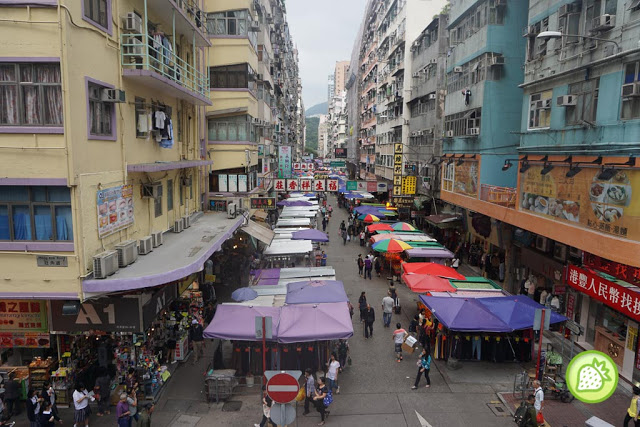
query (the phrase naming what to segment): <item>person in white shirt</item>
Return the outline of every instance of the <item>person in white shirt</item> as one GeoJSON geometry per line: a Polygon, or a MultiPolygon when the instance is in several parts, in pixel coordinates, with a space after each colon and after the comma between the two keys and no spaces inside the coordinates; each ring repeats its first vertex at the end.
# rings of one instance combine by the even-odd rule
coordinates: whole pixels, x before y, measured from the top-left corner
{"type": "Polygon", "coordinates": [[[327,362],[328,367],[328,371],[327,375],[329,391],[333,391],[334,387],[336,389],[336,393],[339,394],[340,388],[337,383],[338,379],[338,374],[340,366],[340,363],[338,362],[336,353],[335,352],[331,354],[329,362],[327,362]]]}
{"type": "Polygon", "coordinates": [[[541,384],[539,380],[534,380],[533,385],[535,389],[534,394],[535,398],[534,407],[536,409],[536,413],[539,413],[543,411],[544,405],[544,391],[541,386],[541,384]]]}
{"type": "Polygon", "coordinates": [[[452,259],[452,267],[457,270],[459,267],[460,261],[458,257],[457,256],[452,259]]]}
{"type": "Polygon", "coordinates": [[[83,384],[82,383],[78,383],[75,388],[75,390],[73,393],[73,400],[75,409],[74,418],[74,426],[78,427],[83,424],[88,427],[89,421],[91,411],[90,409],[89,402],[91,398],[88,394],[83,384]]]}

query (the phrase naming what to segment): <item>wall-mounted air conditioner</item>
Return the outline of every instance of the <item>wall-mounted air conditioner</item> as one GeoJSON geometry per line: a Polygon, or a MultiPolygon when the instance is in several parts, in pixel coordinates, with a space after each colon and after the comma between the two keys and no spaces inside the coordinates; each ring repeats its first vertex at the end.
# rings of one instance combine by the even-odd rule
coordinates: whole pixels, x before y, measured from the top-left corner
{"type": "Polygon", "coordinates": [[[550,251],[551,249],[551,245],[552,241],[547,238],[543,236],[538,235],[536,238],[535,247],[539,250],[546,253],[550,251]]]}
{"type": "Polygon", "coordinates": [[[93,258],[93,270],[94,278],[99,279],[103,279],[115,273],[119,269],[118,256],[117,252],[114,250],[106,251],[96,255],[93,258]]]}
{"type": "Polygon", "coordinates": [[[438,62],[437,58],[433,58],[429,60],[429,65],[436,65],[438,62]]]}
{"type": "Polygon", "coordinates": [[[452,138],[454,135],[454,131],[452,130],[447,130],[449,131],[445,131],[445,137],[450,138],[452,138]]]}
{"type": "Polygon", "coordinates": [[[137,34],[142,34],[142,18],[134,12],[129,12],[124,18],[123,28],[125,31],[129,31],[133,32],[137,34]]]}
{"type": "Polygon", "coordinates": [[[467,129],[467,135],[472,136],[478,136],[480,131],[481,130],[477,127],[472,127],[467,129]]]}
{"type": "Polygon", "coordinates": [[[158,247],[163,244],[163,232],[161,231],[157,231],[159,232],[153,232],[151,236],[152,237],[153,247],[154,248],[158,247]]]}
{"type": "Polygon", "coordinates": [[[435,100],[436,98],[436,94],[434,93],[432,93],[428,95],[427,99],[430,100],[435,100]]]}
{"type": "Polygon", "coordinates": [[[567,250],[567,246],[563,244],[559,243],[556,242],[554,246],[553,252],[553,256],[555,259],[563,262],[566,261],[567,250]]]}
{"type": "Polygon", "coordinates": [[[141,188],[142,190],[142,196],[143,200],[145,198],[156,199],[160,196],[161,188],[161,183],[152,183],[150,184],[142,184],[141,188]]]}
{"type": "Polygon", "coordinates": [[[129,240],[115,245],[114,248],[118,255],[118,264],[120,268],[126,267],[130,264],[134,263],[138,257],[138,253],[137,242],[134,240],[129,240]]]}
{"type": "Polygon", "coordinates": [[[237,214],[237,207],[236,203],[228,203],[227,206],[227,212],[228,218],[236,218],[237,214]]]}
{"type": "Polygon", "coordinates": [[[149,253],[153,250],[153,241],[152,236],[146,236],[141,239],[140,239],[138,247],[138,253],[141,255],[145,255],[149,253]]]}
{"type": "Polygon", "coordinates": [[[181,233],[183,230],[183,220],[181,219],[174,221],[174,226],[173,224],[172,231],[175,233],[181,233]]]}
{"type": "Polygon", "coordinates": [[[557,102],[557,106],[575,106],[577,102],[577,97],[574,95],[562,95],[564,96],[559,96],[556,98],[557,102]]]}
{"type": "Polygon", "coordinates": [[[191,217],[190,215],[186,215],[182,217],[183,227],[183,229],[186,229],[190,227],[191,225],[191,217]]]}
{"type": "Polygon", "coordinates": [[[111,103],[124,103],[126,100],[125,93],[123,90],[107,88],[103,88],[100,93],[101,97],[101,101],[111,103]]]}
{"type": "Polygon", "coordinates": [[[453,67],[453,72],[456,73],[462,73],[463,71],[463,67],[461,66],[457,66],[453,67]]]}
{"type": "Polygon", "coordinates": [[[616,15],[605,14],[592,19],[592,31],[607,31],[615,27],[615,21],[616,15]]]}
{"type": "Polygon", "coordinates": [[[573,258],[577,258],[581,259],[582,257],[582,250],[579,249],[574,247],[570,247],[569,250],[569,256],[573,258]]]}
{"type": "Polygon", "coordinates": [[[631,83],[623,85],[622,84],[622,89],[621,93],[622,97],[635,97],[640,96],[640,83],[636,82],[637,83],[631,83]]]}

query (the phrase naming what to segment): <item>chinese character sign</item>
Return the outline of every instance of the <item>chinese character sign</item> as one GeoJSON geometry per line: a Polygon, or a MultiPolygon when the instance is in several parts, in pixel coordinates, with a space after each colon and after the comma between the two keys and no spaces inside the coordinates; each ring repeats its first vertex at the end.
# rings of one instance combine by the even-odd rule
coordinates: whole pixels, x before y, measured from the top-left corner
{"type": "Polygon", "coordinates": [[[319,192],[325,191],[326,189],[326,181],[323,179],[318,179],[314,180],[314,191],[319,192]]]}
{"type": "Polygon", "coordinates": [[[300,163],[300,169],[304,171],[305,171],[309,168],[308,167],[307,163],[300,163]]]}
{"type": "Polygon", "coordinates": [[[275,179],[274,182],[274,187],[277,192],[285,192],[287,191],[286,186],[286,180],[284,179],[275,179]]]}
{"type": "Polygon", "coordinates": [[[46,301],[36,300],[0,300],[0,331],[29,332],[48,332],[47,311],[47,305],[46,301]]]}
{"type": "Polygon", "coordinates": [[[613,308],[619,312],[640,322],[640,293],[607,280],[601,277],[593,271],[582,269],[573,265],[569,265],[567,272],[567,283],[574,288],[603,303],[613,308]]]}
{"type": "Polygon", "coordinates": [[[412,195],[416,193],[416,189],[417,179],[415,176],[406,176],[403,178],[402,185],[402,193],[412,195]]]}
{"type": "Polygon", "coordinates": [[[130,226],[134,221],[134,212],[133,189],[133,185],[125,185],[114,187],[98,190],[97,195],[98,233],[100,238],[107,236],[130,226]]]}
{"type": "Polygon", "coordinates": [[[393,195],[398,195],[402,194],[402,180],[403,170],[402,166],[403,162],[403,143],[394,143],[394,153],[393,158],[394,158],[393,181],[394,182],[393,189],[393,195]]]}
{"type": "Polygon", "coordinates": [[[634,284],[640,284],[640,267],[636,267],[630,266],[613,261],[610,261],[590,253],[584,251],[583,263],[587,266],[595,269],[599,271],[604,272],[624,281],[634,284]]]}
{"type": "Polygon", "coordinates": [[[357,181],[347,181],[346,184],[346,190],[349,191],[356,191],[357,189],[357,181]]]}
{"type": "Polygon", "coordinates": [[[292,192],[298,191],[299,189],[299,180],[295,179],[287,179],[287,191],[292,192]]]}
{"type": "Polygon", "coordinates": [[[299,162],[295,162],[294,164],[293,162],[293,169],[296,170],[300,170],[301,168],[301,164],[299,162]]]}
{"type": "Polygon", "coordinates": [[[300,189],[305,192],[313,191],[313,180],[309,179],[303,179],[301,180],[300,181],[300,189]]]}
{"type": "Polygon", "coordinates": [[[280,146],[279,149],[278,178],[287,178],[291,177],[292,167],[292,157],[291,146],[280,146]]]}
{"type": "Polygon", "coordinates": [[[276,203],[275,198],[263,197],[257,198],[250,198],[250,204],[252,209],[263,209],[267,210],[276,208],[276,203]]]}
{"type": "Polygon", "coordinates": [[[338,190],[338,180],[336,179],[331,179],[327,180],[327,190],[331,192],[337,192],[338,190]]]}

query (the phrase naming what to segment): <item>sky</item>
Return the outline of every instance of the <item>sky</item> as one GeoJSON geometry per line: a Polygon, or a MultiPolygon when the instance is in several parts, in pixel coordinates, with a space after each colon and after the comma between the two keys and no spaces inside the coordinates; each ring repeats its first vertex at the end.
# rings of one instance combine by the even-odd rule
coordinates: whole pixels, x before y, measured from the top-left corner
{"type": "Polygon", "coordinates": [[[301,0],[286,0],[287,18],[293,40],[299,51],[299,64],[303,90],[303,100],[306,109],[323,102],[327,101],[327,83],[328,75],[334,72],[336,61],[350,60],[353,44],[363,16],[367,0],[325,0],[321,1],[301,0]]]}

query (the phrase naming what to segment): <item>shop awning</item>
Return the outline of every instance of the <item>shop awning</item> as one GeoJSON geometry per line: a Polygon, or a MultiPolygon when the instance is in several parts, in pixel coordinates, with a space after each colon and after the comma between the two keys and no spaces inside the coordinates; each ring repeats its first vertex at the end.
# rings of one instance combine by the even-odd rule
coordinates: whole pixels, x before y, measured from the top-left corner
{"type": "Polygon", "coordinates": [[[307,240],[292,240],[278,239],[272,241],[271,245],[264,251],[264,256],[282,255],[309,254],[313,249],[312,241],[307,240]]]}
{"type": "Polygon", "coordinates": [[[320,340],[333,340],[350,338],[353,334],[353,328],[347,302],[337,303],[309,304],[300,304],[288,305],[281,308],[278,330],[278,341],[282,343],[309,342],[320,340]]]}
{"type": "Polygon", "coordinates": [[[260,306],[220,304],[217,308],[215,315],[211,322],[206,328],[204,332],[204,338],[210,338],[250,341],[256,341],[255,322],[256,317],[268,316],[272,318],[272,325],[273,339],[268,341],[276,341],[278,336],[278,327],[281,307],[268,307],[260,306]]]}
{"type": "Polygon", "coordinates": [[[191,274],[202,270],[205,262],[213,253],[220,249],[223,243],[239,228],[243,221],[243,217],[228,219],[225,213],[206,213],[181,233],[164,232],[164,243],[148,254],[139,256],[136,262],[118,270],[115,274],[105,279],[98,279],[90,278],[83,281],[82,286],[86,298],[88,293],[105,293],[126,291],[157,286],[179,280],[191,274]]]}
{"type": "Polygon", "coordinates": [[[172,161],[147,163],[131,164],[127,164],[127,170],[129,173],[136,172],[159,172],[178,169],[182,169],[202,166],[213,165],[213,160],[182,160],[180,161],[172,161]]]}
{"type": "Polygon", "coordinates": [[[247,223],[241,227],[242,232],[243,231],[267,245],[270,245],[273,240],[275,233],[271,230],[249,219],[247,223]]]}
{"type": "Polygon", "coordinates": [[[287,284],[287,293],[285,301],[288,304],[323,303],[346,302],[348,299],[344,287],[343,282],[334,280],[315,280],[313,281],[306,281],[292,282],[287,284]]]}
{"type": "Polygon", "coordinates": [[[424,262],[426,263],[417,262],[415,263],[403,263],[402,268],[405,273],[412,274],[428,274],[456,280],[465,280],[465,276],[459,273],[455,269],[441,264],[424,262]]]}
{"type": "Polygon", "coordinates": [[[453,258],[454,254],[446,248],[439,249],[423,248],[413,248],[405,251],[406,255],[410,258],[453,258]]]}
{"type": "Polygon", "coordinates": [[[402,279],[413,292],[421,293],[426,292],[456,292],[456,289],[450,284],[448,280],[437,276],[417,274],[403,274],[402,279]]]}
{"type": "Polygon", "coordinates": [[[424,218],[427,223],[440,229],[454,228],[460,225],[461,218],[457,215],[450,215],[445,214],[441,215],[431,215],[424,218]]]}

